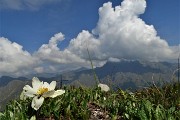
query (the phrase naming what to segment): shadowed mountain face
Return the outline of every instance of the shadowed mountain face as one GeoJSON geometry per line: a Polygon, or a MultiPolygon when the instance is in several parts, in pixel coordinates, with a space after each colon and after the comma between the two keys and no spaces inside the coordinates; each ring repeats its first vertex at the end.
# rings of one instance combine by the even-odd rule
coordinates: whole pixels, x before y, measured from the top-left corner
{"type": "MultiPolygon", "coordinates": [[[[110,85],[114,88],[118,88],[125,89],[130,88],[135,90],[140,88],[149,86],[153,82],[160,84],[164,82],[168,82],[172,80],[172,76],[173,72],[177,69],[177,65],[173,63],[161,62],[157,62],[137,61],[131,61],[123,60],[119,62],[107,62],[104,66],[96,68],[94,70],[99,79],[102,83],[105,83],[110,85]]],[[[76,80],[73,80],[72,84],[79,85],[77,84],[81,83],[86,86],[91,86],[95,84],[94,79],[93,70],[82,70],[84,71],[75,72],[74,79],[76,80]]],[[[177,77],[176,75],[175,78],[177,77]]]]}
{"type": "MultiPolygon", "coordinates": [[[[158,62],[136,61],[130,61],[122,60],[124,61],[116,62],[107,62],[104,66],[100,67],[94,69],[96,74],[101,82],[101,83],[105,83],[109,85],[110,87],[114,89],[118,89],[120,88],[125,90],[126,89],[130,88],[131,90],[135,90],[140,88],[147,87],[154,82],[157,84],[161,84],[164,82],[168,82],[172,80],[177,80],[177,74],[175,73],[176,76],[172,77],[173,72],[177,69],[177,65],[173,63],[162,62],[158,62]]],[[[57,81],[57,87],[61,87],[61,83],[63,84],[79,86],[85,86],[90,87],[95,85],[93,70],[84,68],[76,70],[75,70],[64,73],[50,77],[41,76],[41,77],[38,76],[39,79],[50,83],[53,80],[57,81]]],[[[23,86],[26,84],[31,84],[31,79],[27,79],[26,77],[13,78],[13,77],[6,76],[2,76],[0,79],[0,104],[1,110],[8,101],[18,96],[22,90],[23,86]]]]}
{"type": "MultiPolygon", "coordinates": [[[[104,66],[95,68],[95,72],[99,79],[102,79],[106,77],[107,76],[113,76],[117,73],[123,73],[125,74],[130,73],[138,75],[141,75],[149,73],[160,74],[171,74],[177,69],[177,65],[175,63],[161,62],[156,62],[138,61],[131,61],[123,60],[119,62],[107,62],[104,66]]],[[[20,80],[22,81],[31,80],[33,76],[39,77],[38,78],[41,80],[49,82],[53,80],[60,81],[61,79],[61,75],[63,76],[63,80],[67,80],[63,82],[69,83],[80,78],[80,76],[85,75],[91,75],[94,73],[93,70],[84,68],[82,68],[75,70],[62,73],[61,73],[58,75],[57,73],[50,77],[50,75],[49,74],[47,78],[47,72],[45,76],[44,77],[42,73],[42,76],[31,75],[32,77],[29,78],[25,76],[26,77],[21,77],[15,78],[7,76],[2,76],[0,79],[0,87],[3,86],[7,85],[10,81],[15,80],[20,80]]]]}
{"type": "MultiPolygon", "coordinates": [[[[147,73],[173,73],[173,72],[176,68],[176,64],[169,63],[165,62],[148,62],[132,61],[128,61],[124,60],[120,62],[107,62],[104,66],[97,68],[95,68],[95,72],[100,79],[106,77],[104,76],[110,75],[121,72],[122,73],[132,73],[140,75],[147,73]]],[[[92,70],[86,70],[78,72],[75,74],[88,74],[92,73],[92,70]]]]}
{"type": "Polygon", "coordinates": [[[116,63],[112,62],[107,62],[103,67],[99,68],[96,69],[97,73],[98,74],[100,78],[102,78],[106,75],[115,73],[119,72],[126,73],[130,72],[128,73],[142,74],[150,72],[156,73],[160,73],[161,71],[160,69],[151,67],[152,66],[146,66],[142,64],[138,61],[124,61],[116,63]]]}
{"type": "Polygon", "coordinates": [[[6,86],[0,87],[0,111],[4,109],[5,105],[11,100],[17,98],[19,98],[20,93],[21,93],[23,88],[26,84],[30,84],[30,81],[29,81],[13,80],[9,82],[6,86]]]}

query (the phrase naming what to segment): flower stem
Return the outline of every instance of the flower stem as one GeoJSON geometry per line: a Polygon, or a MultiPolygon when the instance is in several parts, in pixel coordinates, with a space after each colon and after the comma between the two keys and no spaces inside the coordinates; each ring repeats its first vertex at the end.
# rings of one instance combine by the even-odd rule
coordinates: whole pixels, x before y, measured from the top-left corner
{"type": "Polygon", "coordinates": [[[93,71],[94,78],[96,82],[96,85],[100,84],[99,83],[99,81],[95,72],[94,68],[91,57],[90,58],[90,54],[88,48],[87,49],[88,55],[91,65],[91,67],[93,71]]]}

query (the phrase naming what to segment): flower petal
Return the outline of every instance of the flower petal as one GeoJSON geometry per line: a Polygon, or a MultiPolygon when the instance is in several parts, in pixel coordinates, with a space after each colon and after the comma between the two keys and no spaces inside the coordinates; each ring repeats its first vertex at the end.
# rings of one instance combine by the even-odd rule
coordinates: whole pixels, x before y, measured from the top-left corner
{"type": "Polygon", "coordinates": [[[49,83],[45,82],[44,82],[42,87],[47,88],[48,88],[48,91],[50,87],[49,83]]]}
{"type": "Polygon", "coordinates": [[[54,94],[55,90],[50,90],[52,91],[45,92],[42,96],[46,98],[46,97],[50,97],[54,94]]]}
{"type": "Polygon", "coordinates": [[[25,85],[23,89],[24,93],[24,95],[28,96],[29,97],[35,97],[33,96],[37,93],[36,92],[33,88],[28,85],[25,85]]]}
{"type": "Polygon", "coordinates": [[[101,89],[101,91],[105,91],[106,92],[110,90],[109,86],[105,85],[107,84],[100,84],[102,83],[98,84],[98,87],[102,88],[101,89]]]}
{"type": "Polygon", "coordinates": [[[50,90],[54,90],[56,86],[56,81],[52,81],[50,84],[50,90]]]}
{"type": "Polygon", "coordinates": [[[37,78],[38,77],[33,77],[32,82],[32,86],[34,90],[35,88],[36,92],[43,84],[44,83],[37,78]]]}
{"type": "Polygon", "coordinates": [[[31,106],[33,109],[38,110],[40,108],[44,101],[44,98],[42,97],[38,98],[38,96],[35,96],[32,101],[31,106]]]}
{"type": "Polygon", "coordinates": [[[53,98],[54,98],[65,93],[65,90],[56,90],[53,95],[49,96],[53,98]]]}
{"type": "Polygon", "coordinates": [[[20,100],[26,100],[27,96],[28,95],[23,94],[26,92],[23,90],[20,95],[20,100]]]}
{"type": "Polygon", "coordinates": [[[36,120],[36,116],[35,115],[31,117],[30,120],[36,120]]]}

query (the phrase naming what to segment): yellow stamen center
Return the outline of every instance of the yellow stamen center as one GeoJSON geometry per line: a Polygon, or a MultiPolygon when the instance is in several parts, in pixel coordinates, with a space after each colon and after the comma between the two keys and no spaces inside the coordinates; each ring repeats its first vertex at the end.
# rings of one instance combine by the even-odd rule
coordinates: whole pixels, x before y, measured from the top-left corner
{"type": "Polygon", "coordinates": [[[41,87],[43,88],[39,88],[37,92],[37,94],[41,95],[48,91],[48,88],[47,88],[41,87]]]}

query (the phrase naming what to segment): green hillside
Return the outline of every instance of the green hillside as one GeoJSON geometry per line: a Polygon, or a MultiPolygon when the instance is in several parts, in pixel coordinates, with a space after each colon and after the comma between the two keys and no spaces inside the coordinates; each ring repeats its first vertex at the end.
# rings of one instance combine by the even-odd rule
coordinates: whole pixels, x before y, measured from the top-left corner
{"type": "Polygon", "coordinates": [[[47,98],[44,102],[40,109],[36,111],[31,107],[31,103],[32,99],[20,100],[13,100],[7,104],[6,109],[0,113],[0,120],[29,120],[33,115],[38,120],[99,120],[97,119],[106,120],[129,120],[127,119],[134,120],[176,120],[180,119],[180,83],[176,82],[174,83],[166,83],[161,87],[157,87],[155,84],[150,87],[137,91],[133,93],[129,91],[124,91],[120,89],[116,91],[111,90],[107,92],[101,91],[101,89],[97,87],[91,88],[86,88],[82,87],[76,88],[72,86],[64,86],[65,93],[59,97],[53,98],[47,98]]]}

